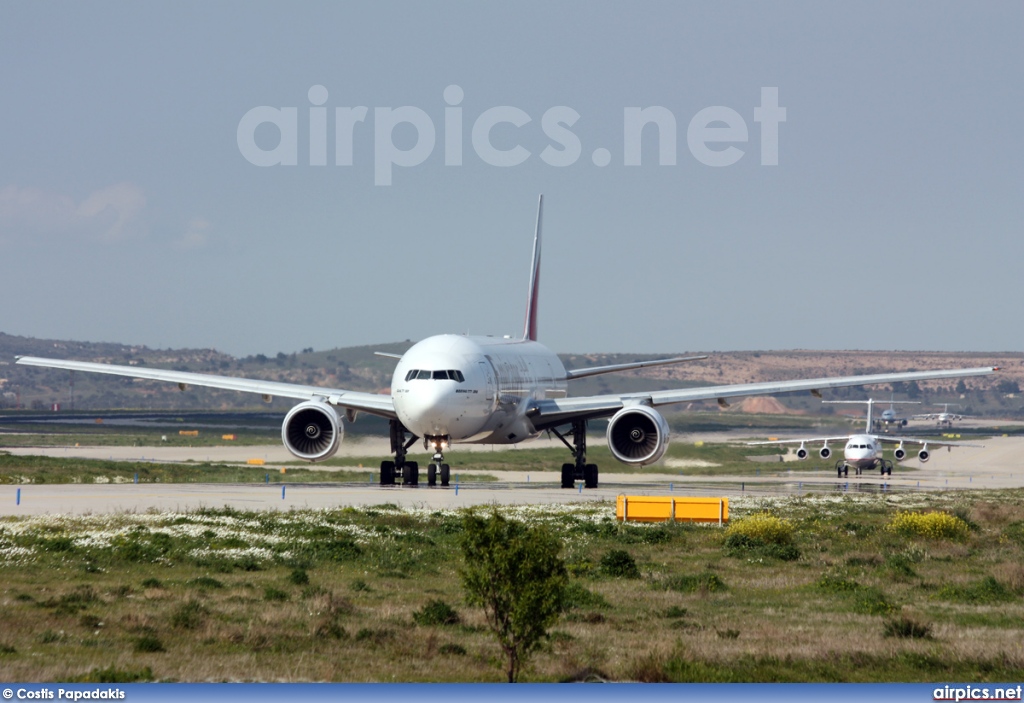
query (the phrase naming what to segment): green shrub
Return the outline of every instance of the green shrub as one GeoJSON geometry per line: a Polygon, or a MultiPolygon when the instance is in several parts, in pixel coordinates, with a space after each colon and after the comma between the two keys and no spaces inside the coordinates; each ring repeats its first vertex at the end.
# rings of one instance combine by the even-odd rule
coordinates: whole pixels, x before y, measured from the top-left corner
{"type": "Polygon", "coordinates": [[[203,622],[209,611],[206,607],[197,601],[189,600],[178,606],[171,614],[171,622],[172,626],[183,629],[195,629],[203,622]]]}
{"type": "Polygon", "coordinates": [[[884,626],[883,631],[884,637],[893,637],[905,639],[932,639],[932,629],[930,625],[920,623],[906,616],[901,617],[887,621],[884,626]]]}
{"type": "Polygon", "coordinates": [[[570,581],[564,590],[563,596],[562,609],[564,611],[575,609],[605,609],[611,606],[602,595],[591,591],[575,581],[570,581]]]}
{"type": "Polygon", "coordinates": [[[892,613],[896,610],[896,605],[891,602],[881,590],[875,587],[868,587],[859,590],[853,597],[853,610],[859,613],[871,615],[888,615],[892,613]]]}
{"type": "Polygon", "coordinates": [[[413,619],[416,624],[422,626],[429,626],[452,625],[458,624],[460,620],[458,613],[449,605],[444,601],[437,599],[433,599],[426,604],[419,610],[413,613],[413,619]]]}
{"type": "Polygon", "coordinates": [[[685,617],[688,613],[688,609],[676,606],[671,606],[666,612],[666,618],[678,618],[685,617]]]}
{"type": "Polygon", "coordinates": [[[143,588],[148,588],[159,589],[164,588],[160,580],[156,578],[148,578],[143,580],[141,584],[143,588]]]}
{"type": "Polygon", "coordinates": [[[1004,529],[1002,533],[1004,537],[1024,548],[1024,521],[1016,521],[1011,523],[1004,529]]]}
{"type": "Polygon", "coordinates": [[[211,577],[203,576],[186,581],[186,585],[189,586],[202,589],[220,589],[224,587],[224,584],[220,581],[211,577]]]}
{"type": "Polygon", "coordinates": [[[901,511],[887,524],[885,529],[893,533],[913,537],[921,537],[938,540],[943,539],[961,541],[967,539],[970,529],[967,523],[962,519],[944,512],[914,513],[901,511]]]}
{"type": "Polygon", "coordinates": [[[817,590],[827,593],[849,593],[857,590],[861,588],[860,584],[854,580],[843,575],[832,572],[825,572],[818,580],[815,584],[817,590]]]}
{"type": "Polygon", "coordinates": [[[968,585],[947,584],[940,589],[937,595],[942,599],[974,604],[983,603],[989,603],[1008,602],[1016,599],[1017,595],[1009,588],[991,576],[987,576],[978,582],[968,585]]]}
{"type": "Polygon", "coordinates": [[[629,553],[623,550],[611,550],[602,557],[600,563],[601,571],[606,575],[618,578],[639,579],[641,575],[634,559],[629,553]]]}
{"type": "Polygon", "coordinates": [[[716,592],[726,590],[725,584],[720,577],[712,572],[706,571],[698,574],[688,575],[677,575],[667,578],[664,583],[665,587],[671,590],[683,592],[716,592]]]}
{"type": "Polygon", "coordinates": [[[162,643],[157,637],[150,635],[145,635],[136,641],[134,648],[134,651],[140,653],[154,653],[166,651],[162,643]]]}
{"type": "Polygon", "coordinates": [[[264,600],[272,602],[280,602],[287,601],[289,598],[288,594],[284,591],[268,585],[264,590],[264,600]]]}
{"type": "Polygon", "coordinates": [[[467,654],[467,650],[461,645],[454,643],[449,643],[441,646],[438,650],[439,654],[450,655],[463,656],[467,654]]]}
{"type": "Polygon", "coordinates": [[[152,681],[154,677],[150,666],[137,671],[118,669],[112,665],[104,669],[94,668],[87,674],[76,677],[71,677],[65,680],[72,683],[132,683],[142,681],[152,681]]]}
{"type": "Polygon", "coordinates": [[[305,569],[297,568],[290,573],[288,578],[289,582],[295,585],[309,585],[309,576],[305,569]]]}

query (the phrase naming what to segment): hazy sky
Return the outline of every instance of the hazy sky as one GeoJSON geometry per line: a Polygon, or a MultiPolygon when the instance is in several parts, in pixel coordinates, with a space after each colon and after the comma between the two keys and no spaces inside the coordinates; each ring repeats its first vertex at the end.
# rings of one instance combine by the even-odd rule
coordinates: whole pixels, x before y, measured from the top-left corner
{"type": "Polygon", "coordinates": [[[31,336],[169,346],[213,347],[237,355],[420,339],[439,332],[520,333],[538,192],[546,195],[539,337],[556,351],[650,352],[802,348],[1024,350],[1024,328],[1020,323],[1024,223],[1024,2],[702,3],[664,2],[2,3],[0,14],[0,251],[4,286],[0,331],[31,336]],[[766,102],[774,88],[785,117],[766,102]]]}

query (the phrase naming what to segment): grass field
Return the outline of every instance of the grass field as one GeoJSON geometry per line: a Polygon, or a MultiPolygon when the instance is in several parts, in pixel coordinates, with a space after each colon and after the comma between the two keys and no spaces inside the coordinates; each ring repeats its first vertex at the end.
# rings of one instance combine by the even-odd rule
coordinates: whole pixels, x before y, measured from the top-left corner
{"type": "MultiPolygon", "coordinates": [[[[1024,679],[1024,491],[737,500],[732,503],[733,527],[617,525],[610,505],[500,508],[507,516],[550,527],[560,538],[573,582],[560,620],[522,680],[751,681],[1010,681],[1024,679]],[[929,510],[945,513],[934,519],[916,516],[929,510]]],[[[501,681],[500,653],[485,628],[481,613],[464,605],[459,581],[461,513],[376,506],[363,509],[253,513],[230,511],[0,519],[0,677],[6,680],[351,681],[501,681]],[[456,611],[458,621],[442,624],[436,600],[456,611]]]]}

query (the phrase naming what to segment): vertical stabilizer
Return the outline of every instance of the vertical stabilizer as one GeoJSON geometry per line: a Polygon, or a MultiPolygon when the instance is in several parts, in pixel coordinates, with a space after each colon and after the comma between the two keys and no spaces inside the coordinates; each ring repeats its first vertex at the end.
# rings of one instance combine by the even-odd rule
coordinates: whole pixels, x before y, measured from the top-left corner
{"type": "Polygon", "coordinates": [[[538,201],[538,210],[533,249],[533,254],[526,311],[523,339],[533,341],[537,341],[537,313],[541,251],[541,233],[542,217],[543,195],[540,195],[538,201]]]}

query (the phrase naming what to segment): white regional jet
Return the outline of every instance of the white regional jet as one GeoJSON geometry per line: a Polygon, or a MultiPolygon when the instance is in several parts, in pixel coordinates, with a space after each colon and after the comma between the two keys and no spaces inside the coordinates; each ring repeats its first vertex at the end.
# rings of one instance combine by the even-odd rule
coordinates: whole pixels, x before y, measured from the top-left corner
{"type": "Polygon", "coordinates": [[[818,451],[819,456],[826,461],[833,454],[828,442],[845,442],[843,458],[837,461],[835,467],[839,477],[847,476],[851,465],[855,470],[855,475],[861,475],[864,471],[879,467],[881,475],[892,475],[892,462],[883,458],[883,443],[898,444],[893,454],[896,461],[903,461],[908,456],[905,444],[922,445],[916,456],[922,463],[930,459],[929,445],[951,447],[955,446],[980,448],[984,445],[955,442],[948,442],[902,437],[893,437],[870,434],[872,426],[872,407],[876,401],[869,399],[865,401],[849,400],[821,401],[825,403],[855,403],[868,405],[866,428],[865,434],[746,443],[751,446],[759,445],[800,444],[796,453],[799,460],[805,460],[809,454],[804,444],[821,442],[822,446],[818,451]]]}
{"type": "Polygon", "coordinates": [[[284,418],[281,437],[286,448],[299,459],[321,461],[333,456],[343,439],[344,420],[353,421],[360,411],[389,419],[393,457],[380,465],[380,485],[393,485],[400,476],[403,485],[418,485],[418,463],[407,459],[407,450],[419,439],[434,456],[427,473],[429,485],[448,485],[450,469],[443,456],[452,443],[516,444],[550,430],[569,448],[574,461],[562,465],[561,487],[572,488],[579,479],[590,489],[598,486],[598,466],[587,463],[587,422],[608,417],[606,436],[612,455],[621,462],[639,466],[658,462],[669,444],[669,425],[657,408],[678,403],[717,398],[722,405],[727,398],[849,386],[983,375],[997,370],[992,367],[811,379],[568,398],[568,381],[599,374],[681,362],[703,357],[675,358],[566,371],[558,355],[537,341],[537,314],[541,243],[542,196],[539,200],[524,332],[518,338],[446,334],[423,339],[398,358],[389,395],[176,371],[20,356],[20,364],[111,374],[176,383],[183,390],[191,384],[301,400],[284,418]]]}
{"type": "Polygon", "coordinates": [[[948,411],[949,405],[959,405],[947,403],[941,404],[943,408],[943,412],[915,415],[910,419],[921,420],[935,420],[937,427],[945,427],[950,428],[953,426],[953,422],[961,420],[968,416],[948,411]]]}

